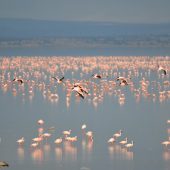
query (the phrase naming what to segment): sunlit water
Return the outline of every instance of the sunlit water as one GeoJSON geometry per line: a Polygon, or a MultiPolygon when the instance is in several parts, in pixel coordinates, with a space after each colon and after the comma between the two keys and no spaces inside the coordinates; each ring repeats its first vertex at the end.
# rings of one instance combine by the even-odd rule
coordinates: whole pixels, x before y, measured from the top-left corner
{"type": "Polygon", "coordinates": [[[120,170],[124,169],[129,170],[144,170],[142,169],[166,170],[170,169],[170,147],[165,147],[160,143],[167,140],[170,135],[170,125],[167,124],[167,120],[170,119],[170,84],[169,79],[170,61],[170,57],[136,57],[135,59],[127,57],[66,57],[29,57],[9,58],[1,57],[0,62],[0,117],[0,159],[10,163],[8,169],[14,170],[47,169],[76,170],[98,170],[109,169],[120,170]],[[32,138],[38,137],[38,129],[40,126],[36,123],[40,119],[45,120],[44,131],[53,134],[48,140],[44,140],[37,148],[31,148],[32,138]],[[54,142],[56,138],[62,137],[62,131],[72,129],[71,136],[78,136],[77,142],[71,143],[65,141],[60,145],[56,145],[54,142]],[[85,99],[80,98],[76,93],[69,90],[76,82],[80,82],[88,91],[90,95],[85,95],[85,99]],[[94,137],[94,141],[89,141],[80,127],[84,124],[88,125],[86,131],[93,131],[94,137]],[[123,131],[122,135],[113,145],[106,142],[120,129],[123,131]],[[133,148],[127,149],[118,143],[126,137],[128,137],[128,144],[133,140],[134,144],[133,148]],[[117,76],[123,76],[128,78],[128,86],[120,86],[118,81],[116,81],[117,76]],[[52,76],[61,77],[65,75],[64,84],[59,84],[51,78],[52,76]],[[158,63],[167,70],[166,76],[159,72],[157,67],[158,63]],[[98,73],[102,75],[102,80],[90,78],[93,73],[98,73]],[[25,142],[23,146],[19,146],[16,141],[23,136],[25,138],[25,142]],[[17,82],[12,82],[14,77],[20,78],[24,80],[23,85],[17,82]],[[51,127],[55,127],[55,130],[47,130],[51,127]]]}

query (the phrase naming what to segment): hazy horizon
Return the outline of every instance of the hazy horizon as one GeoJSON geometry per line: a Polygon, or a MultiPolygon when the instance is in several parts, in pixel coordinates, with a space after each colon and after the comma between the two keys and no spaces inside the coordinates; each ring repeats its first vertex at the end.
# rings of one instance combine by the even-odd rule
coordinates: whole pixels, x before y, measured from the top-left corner
{"type": "Polygon", "coordinates": [[[100,22],[88,22],[80,21],[82,22],[70,21],[50,21],[42,20],[20,19],[0,19],[0,42],[1,56],[6,54],[15,55],[8,52],[10,48],[18,50],[17,54],[24,54],[28,52],[30,54],[40,54],[44,55],[43,52],[48,55],[49,54],[78,54],[80,55],[85,54],[90,54],[94,55],[102,53],[103,54],[117,54],[121,55],[140,54],[159,54],[166,55],[170,54],[169,48],[170,46],[170,23],[166,24],[138,24],[122,23],[100,22]],[[155,52],[152,50],[148,50],[152,52],[149,52],[145,48],[154,48],[155,52]],[[132,47],[135,52],[128,52],[132,51],[132,47]],[[137,47],[139,50],[135,51],[137,47]],[[123,50],[125,47],[125,51],[123,50]],[[146,51],[148,52],[141,52],[146,51]]]}
{"type": "Polygon", "coordinates": [[[95,21],[89,20],[63,20],[47,19],[31,18],[14,17],[1,17],[0,15],[0,20],[23,20],[38,21],[53,22],[66,22],[70,23],[68,22],[72,23],[76,22],[89,23],[99,23],[114,24],[128,24],[143,25],[143,24],[150,25],[168,24],[170,24],[170,20],[168,21],[152,22],[136,22],[120,21],[106,21],[102,20],[104,21],[96,20],[95,21]]]}
{"type": "Polygon", "coordinates": [[[108,21],[102,20],[104,21],[96,20],[92,21],[94,20],[63,20],[57,19],[59,20],[50,19],[46,19],[32,18],[28,18],[16,17],[18,18],[14,17],[1,17],[0,15],[0,20],[23,20],[38,21],[56,22],[76,22],[91,23],[101,23],[116,24],[116,23],[121,24],[136,24],[136,25],[140,24],[138,25],[142,24],[151,25],[166,24],[170,24],[170,20],[168,21],[152,22],[135,22],[119,21],[108,21]]]}

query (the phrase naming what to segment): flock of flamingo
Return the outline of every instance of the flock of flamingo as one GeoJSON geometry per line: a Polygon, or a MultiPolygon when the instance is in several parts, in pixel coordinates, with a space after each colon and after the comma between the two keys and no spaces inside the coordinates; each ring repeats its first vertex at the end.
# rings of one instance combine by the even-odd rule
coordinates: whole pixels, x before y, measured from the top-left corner
{"type": "MultiPolygon", "coordinates": [[[[29,95],[29,99],[33,99],[37,91],[41,92],[42,96],[47,100],[51,102],[58,102],[60,99],[60,95],[65,96],[66,106],[69,108],[71,100],[79,101],[92,103],[95,107],[102,103],[106,97],[116,98],[119,104],[122,105],[128,100],[129,91],[134,100],[138,102],[143,99],[147,99],[149,100],[163,102],[170,99],[170,83],[169,79],[170,63],[170,56],[163,56],[151,57],[147,56],[127,56],[99,56],[95,57],[90,56],[84,57],[62,56],[40,57],[42,56],[26,57],[28,56],[23,57],[19,56],[15,57],[4,57],[6,56],[0,58],[0,89],[5,93],[9,92],[16,96],[22,96],[25,98],[29,95]]],[[[39,133],[38,137],[32,139],[33,142],[30,147],[37,148],[43,140],[48,140],[52,134],[48,133],[43,133],[43,127],[39,128],[39,133]]],[[[65,141],[72,143],[77,141],[77,136],[70,136],[71,131],[63,131],[63,137],[57,138],[54,142],[58,145],[65,141]]],[[[121,130],[112,136],[108,141],[109,145],[115,143],[122,133],[121,130]]],[[[133,140],[128,143],[127,136],[124,140],[120,141],[120,145],[129,148],[133,147],[133,140]]],[[[93,141],[93,131],[89,131],[85,133],[88,141],[93,141]]],[[[23,137],[17,141],[21,146],[24,142],[24,137],[23,137]]],[[[161,143],[167,146],[170,144],[170,140],[161,143]]],[[[44,121],[39,119],[40,126],[43,126],[44,121]]],[[[87,125],[82,125],[82,130],[85,131],[87,125]]]]}
{"type": "MultiPolygon", "coordinates": [[[[33,148],[35,148],[39,146],[45,139],[47,143],[47,139],[51,137],[52,134],[50,133],[44,133],[44,127],[43,129],[44,120],[40,119],[37,123],[42,126],[39,128],[38,129],[38,136],[32,139],[32,143],[33,142],[30,146],[33,148]]],[[[73,143],[77,141],[77,136],[70,136],[72,130],[70,129],[62,132],[62,136],[56,139],[54,142],[56,145],[60,145],[62,142],[67,141],[70,143],[73,143]]],[[[85,131],[87,126],[85,125],[87,124],[83,124],[81,128],[82,129],[82,133],[83,137],[84,135],[86,136],[88,141],[93,142],[93,132],[91,131],[85,131]]],[[[117,140],[118,138],[122,136],[122,130],[117,131],[119,132],[114,133],[112,137],[108,140],[108,144],[114,144],[117,140]]],[[[130,142],[132,143],[128,143],[128,138],[126,137],[125,139],[119,142],[119,143],[122,147],[124,146],[126,148],[132,148],[133,146],[133,141],[130,142]]],[[[19,145],[23,145],[25,142],[25,141],[24,137],[22,137],[16,141],[19,145]]],[[[50,131],[55,129],[55,127],[51,127],[47,129],[50,131]]]]}
{"type": "MultiPolygon", "coordinates": [[[[62,131],[59,138],[58,136],[53,142],[56,147],[55,149],[56,153],[57,160],[61,161],[62,159],[62,151],[66,154],[72,154],[73,158],[71,159],[76,159],[76,142],[82,140],[81,142],[82,146],[83,149],[87,148],[88,152],[91,152],[93,145],[94,138],[94,134],[93,131],[86,130],[88,129],[87,124],[83,124],[80,129],[81,131],[81,136],[75,136],[71,135],[74,134],[71,129],[62,131]]],[[[45,127],[45,121],[41,119],[37,121],[37,123],[38,127],[36,132],[38,132],[36,137],[33,138],[29,141],[31,142],[30,147],[32,151],[33,157],[36,161],[41,161],[42,157],[42,148],[46,146],[46,150],[49,147],[51,142],[49,141],[52,136],[54,131],[55,131],[55,127],[53,126],[49,128],[45,127]]],[[[109,146],[109,153],[111,157],[113,157],[114,151],[114,149],[118,150],[119,155],[122,151],[124,156],[125,155],[127,159],[133,159],[133,151],[132,153],[130,149],[134,146],[133,141],[129,142],[127,137],[122,138],[124,137],[122,135],[123,133],[121,129],[113,134],[111,138],[109,138],[107,142],[109,146]]],[[[24,147],[26,141],[25,138],[26,137],[22,137],[16,141],[18,143],[19,149],[18,147],[19,156],[23,156],[23,145],[24,147]]]]}
{"type": "Polygon", "coordinates": [[[115,96],[120,105],[125,104],[127,95],[123,90],[129,88],[129,90],[136,101],[139,102],[141,98],[146,98],[150,100],[156,101],[157,99],[161,102],[170,99],[170,92],[169,88],[170,84],[169,77],[170,57],[148,57],[146,56],[132,57],[73,57],[69,56],[70,57],[6,57],[0,58],[0,87],[4,92],[10,91],[14,96],[21,95],[24,97],[29,96],[30,99],[33,99],[36,90],[39,90],[42,94],[44,98],[52,102],[58,102],[59,98],[58,92],[62,89],[63,95],[65,95],[66,102],[66,106],[69,107],[72,94],[76,94],[76,100],[81,100],[78,98],[86,99],[86,101],[90,102],[95,106],[102,102],[106,96],[115,96]],[[151,80],[152,75],[156,79],[151,80]]]}

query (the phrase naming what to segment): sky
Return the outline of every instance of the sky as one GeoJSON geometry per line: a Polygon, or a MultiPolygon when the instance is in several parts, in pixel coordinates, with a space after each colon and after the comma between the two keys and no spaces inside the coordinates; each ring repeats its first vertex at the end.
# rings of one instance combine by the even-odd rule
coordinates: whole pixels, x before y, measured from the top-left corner
{"type": "Polygon", "coordinates": [[[138,23],[163,23],[170,22],[170,0],[0,0],[0,18],[11,18],[34,19],[46,20],[67,21],[97,21],[115,22],[138,23]]]}

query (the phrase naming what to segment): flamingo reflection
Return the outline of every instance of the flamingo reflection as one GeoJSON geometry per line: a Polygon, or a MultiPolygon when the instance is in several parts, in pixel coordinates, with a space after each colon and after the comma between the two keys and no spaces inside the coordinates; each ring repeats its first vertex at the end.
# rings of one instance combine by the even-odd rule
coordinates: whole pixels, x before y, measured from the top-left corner
{"type": "Polygon", "coordinates": [[[83,161],[91,161],[92,160],[93,146],[93,141],[89,140],[91,141],[88,141],[84,139],[82,141],[82,157],[83,161]]]}
{"type": "Polygon", "coordinates": [[[20,161],[24,160],[25,155],[25,151],[23,147],[21,146],[20,145],[17,149],[17,151],[18,157],[20,161]]]}
{"type": "Polygon", "coordinates": [[[31,156],[34,161],[39,164],[42,164],[44,159],[44,154],[42,150],[43,149],[37,148],[31,151],[31,156]]]}
{"type": "Polygon", "coordinates": [[[62,148],[61,148],[57,146],[55,148],[55,152],[56,160],[59,162],[63,161],[62,160],[63,155],[63,151],[62,148]]]}
{"type": "Polygon", "coordinates": [[[119,145],[115,144],[116,145],[109,145],[108,150],[109,152],[109,156],[111,160],[133,160],[133,153],[132,151],[128,151],[123,148],[119,145]]]}
{"type": "Polygon", "coordinates": [[[64,149],[63,147],[64,151],[64,155],[62,156],[64,156],[64,160],[69,161],[77,161],[77,147],[73,145],[70,144],[70,142],[66,141],[64,143],[64,149]]]}
{"type": "Polygon", "coordinates": [[[44,151],[44,158],[45,160],[49,160],[50,159],[50,155],[51,147],[50,145],[46,143],[43,147],[44,151]]]}

